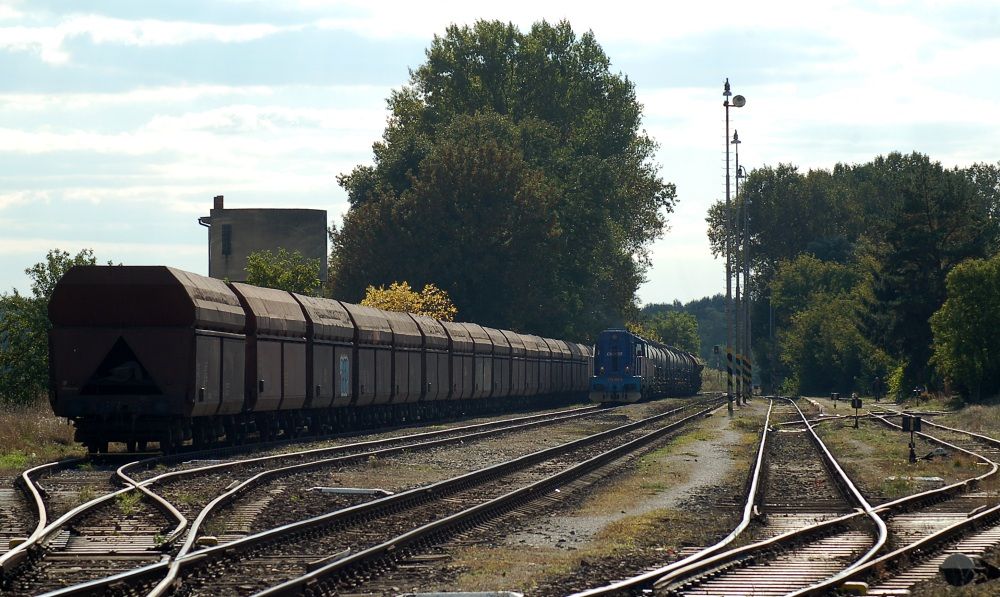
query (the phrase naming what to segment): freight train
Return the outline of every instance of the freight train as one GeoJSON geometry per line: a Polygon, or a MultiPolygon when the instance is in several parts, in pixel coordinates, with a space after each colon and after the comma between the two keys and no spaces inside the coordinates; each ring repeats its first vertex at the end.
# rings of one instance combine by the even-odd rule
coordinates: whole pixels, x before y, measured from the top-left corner
{"type": "Polygon", "coordinates": [[[199,446],[225,441],[231,443],[484,411],[487,407],[555,403],[585,396],[593,369],[592,349],[586,345],[485,327],[472,323],[457,323],[210,278],[164,266],[77,266],[68,271],[56,286],[50,302],[50,400],[55,413],[74,421],[77,439],[94,452],[105,451],[109,442],[124,442],[131,451],[156,441],[164,452],[175,451],[188,441],[199,446]]]}
{"type": "Polygon", "coordinates": [[[647,340],[625,329],[607,329],[598,336],[595,348],[594,361],[594,376],[591,380],[589,397],[592,402],[605,403],[630,403],[667,396],[687,396],[696,394],[701,388],[701,373],[703,366],[695,355],[660,343],[647,340]]]}

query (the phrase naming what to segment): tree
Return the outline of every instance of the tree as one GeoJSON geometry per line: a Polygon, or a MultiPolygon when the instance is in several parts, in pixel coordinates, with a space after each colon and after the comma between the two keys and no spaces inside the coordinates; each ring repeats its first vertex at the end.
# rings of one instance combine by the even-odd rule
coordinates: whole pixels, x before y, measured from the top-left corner
{"type": "MultiPolygon", "coordinates": [[[[903,365],[903,373],[897,376],[902,387],[932,382],[934,373],[927,367],[932,336],[928,320],[944,301],[945,276],[950,269],[965,259],[985,256],[1000,249],[1000,165],[976,164],[964,169],[945,169],[924,155],[893,153],[859,165],[837,164],[831,171],[815,170],[802,174],[792,164],[761,168],[750,173],[734,202],[734,209],[745,206],[749,209],[752,282],[748,292],[752,300],[756,361],[764,382],[785,375],[783,361],[770,358],[777,347],[769,338],[774,279],[782,263],[794,261],[800,254],[809,253],[823,262],[850,265],[861,278],[855,294],[864,337],[903,365]]],[[[720,201],[709,210],[709,234],[714,253],[722,256],[727,232],[725,207],[720,201]]],[[[804,301],[774,312],[778,335],[792,324],[791,316],[805,308],[804,301]]]]}
{"type": "Polygon", "coordinates": [[[857,300],[849,294],[836,294],[821,292],[813,295],[808,306],[793,315],[789,326],[780,335],[781,359],[789,367],[791,374],[784,386],[789,392],[804,394],[823,394],[833,391],[847,393],[854,391],[866,392],[875,376],[883,375],[890,363],[887,358],[862,335],[856,311],[857,300]]]}
{"type": "Polygon", "coordinates": [[[866,178],[872,223],[865,250],[873,257],[871,294],[866,306],[866,335],[904,364],[903,382],[908,386],[929,384],[933,379],[928,366],[933,338],[929,320],[946,299],[946,276],[955,265],[969,258],[983,257],[993,239],[988,202],[966,172],[956,169],[947,170],[923,154],[894,154],[876,159],[859,173],[866,178]]]}
{"type": "Polygon", "coordinates": [[[716,355],[712,347],[719,345],[724,345],[726,333],[725,308],[725,300],[724,295],[718,294],[713,296],[694,300],[682,305],[678,300],[671,304],[650,304],[642,307],[642,314],[652,319],[674,312],[689,314],[695,318],[701,357],[706,363],[716,364],[716,355]]]}
{"type": "Polygon", "coordinates": [[[434,281],[447,291],[466,317],[486,324],[561,337],[587,337],[626,314],[648,267],[648,244],[662,233],[675,199],[675,188],[661,179],[652,161],[656,144],[641,130],[641,111],[631,80],[610,72],[610,62],[590,32],[578,37],[567,23],[537,23],[526,34],[511,24],[482,20],[471,27],[450,26],[426,51],[426,62],[411,73],[410,84],[392,93],[388,101],[391,115],[381,141],[374,145],[374,163],[338,177],[352,204],[340,229],[332,233],[331,276],[336,294],[353,301],[368,286],[404,279],[418,285],[434,281]]]}
{"type": "Polygon", "coordinates": [[[772,303],[777,317],[787,319],[796,313],[807,308],[816,294],[838,295],[850,292],[860,281],[861,277],[858,272],[848,266],[832,262],[823,261],[810,254],[801,254],[793,260],[781,263],[771,285],[772,295],[772,303]]]}
{"type": "Polygon", "coordinates": [[[47,253],[46,260],[26,269],[25,273],[31,278],[31,297],[22,296],[18,291],[0,296],[0,403],[13,404],[30,404],[46,391],[48,384],[48,332],[51,328],[47,312],[48,303],[55,286],[65,273],[72,267],[78,265],[93,265],[97,262],[91,249],[85,249],[73,256],[64,251],[53,249],[47,253]]]}
{"type": "Polygon", "coordinates": [[[306,259],[300,251],[290,252],[283,248],[279,248],[276,254],[268,250],[251,252],[248,256],[246,268],[247,276],[246,283],[257,286],[273,288],[306,295],[315,295],[320,290],[322,283],[319,277],[320,267],[320,259],[306,259]]]}
{"type": "Polygon", "coordinates": [[[389,311],[405,312],[429,316],[444,321],[453,321],[458,312],[446,292],[431,284],[425,285],[422,291],[418,293],[410,287],[409,282],[390,283],[389,288],[368,286],[365,297],[360,303],[363,305],[389,311]]]}
{"type": "Polygon", "coordinates": [[[662,342],[662,340],[654,329],[649,326],[649,321],[643,320],[640,319],[626,322],[625,326],[628,331],[642,338],[655,342],[662,342]]]}
{"type": "Polygon", "coordinates": [[[942,306],[931,318],[931,328],[934,335],[932,363],[942,375],[964,394],[977,400],[994,395],[1000,390],[1000,337],[996,333],[1000,326],[1000,295],[997,291],[1000,286],[1000,253],[987,260],[969,260],[958,265],[947,275],[947,298],[942,306]]]}
{"type": "Polygon", "coordinates": [[[664,343],[698,355],[700,351],[699,325],[694,315],[677,311],[672,311],[655,316],[650,320],[649,325],[664,343]]]}
{"type": "MultiPolygon", "coordinates": [[[[812,170],[802,175],[794,165],[780,164],[774,168],[766,166],[752,171],[740,187],[740,196],[731,204],[733,213],[746,204],[749,210],[752,270],[756,273],[751,290],[758,293],[768,285],[781,262],[792,260],[801,253],[808,252],[825,259],[846,262],[851,253],[851,246],[861,233],[863,226],[856,210],[850,168],[838,164],[834,171],[812,170]]],[[[720,200],[710,208],[708,217],[710,242],[713,254],[724,257],[726,234],[725,202],[720,200]]],[[[730,230],[730,245],[736,247],[735,231],[730,230]]]]}
{"type": "Polygon", "coordinates": [[[771,288],[775,319],[779,325],[780,361],[789,377],[785,387],[791,392],[812,393],[866,391],[875,375],[882,375],[888,366],[888,359],[863,334],[859,313],[864,279],[859,272],[857,264],[848,265],[820,260],[811,254],[801,254],[797,258],[780,264],[772,281],[771,288]]]}

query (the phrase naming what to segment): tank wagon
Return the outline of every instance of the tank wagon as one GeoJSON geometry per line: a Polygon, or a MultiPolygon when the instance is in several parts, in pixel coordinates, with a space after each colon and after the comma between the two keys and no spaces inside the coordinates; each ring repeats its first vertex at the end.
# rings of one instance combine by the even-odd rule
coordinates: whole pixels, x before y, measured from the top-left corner
{"type": "Polygon", "coordinates": [[[584,396],[594,364],[590,346],[464,323],[439,321],[430,317],[383,311],[359,305],[214,279],[164,266],[76,266],[58,282],[50,302],[50,399],[54,412],[75,422],[77,439],[93,451],[104,451],[110,441],[125,442],[130,449],[144,449],[151,440],[170,452],[189,440],[197,445],[299,434],[483,411],[494,407],[554,403],[584,396]]]}
{"type": "Polygon", "coordinates": [[[597,338],[594,355],[594,375],[590,382],[590,401],[600,403],[631,403],[646,399],[670,396],[688,396],[696,394],[700,390],[702,365],[695,355],[664,344],[647,340],[625,329],[618,328],[603,331],[597,338]]]}

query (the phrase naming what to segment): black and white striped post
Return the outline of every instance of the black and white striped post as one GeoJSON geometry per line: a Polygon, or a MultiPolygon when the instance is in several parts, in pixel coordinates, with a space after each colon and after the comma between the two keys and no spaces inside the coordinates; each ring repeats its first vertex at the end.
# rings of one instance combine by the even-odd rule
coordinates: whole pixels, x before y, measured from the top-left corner
{"type": "Polygon", "coordinates": [[[732,278],[732,250],[731,233],[733,229],[731,210],[730,179],[730,165],[729,110],[731,106],[736,108],[743,107],[747,101],[740,95],[732,96],[730,85],[727,77],[724,84],[725,134],[726,162],[726,173],[725,177],[726,197],[725,208],[726,216],[725,241],[726,263],[726,303],[725,307],[727,326],[726,346],[727,366],[727,400],[729,413],[733,411],[733,343],[732,278]]]}

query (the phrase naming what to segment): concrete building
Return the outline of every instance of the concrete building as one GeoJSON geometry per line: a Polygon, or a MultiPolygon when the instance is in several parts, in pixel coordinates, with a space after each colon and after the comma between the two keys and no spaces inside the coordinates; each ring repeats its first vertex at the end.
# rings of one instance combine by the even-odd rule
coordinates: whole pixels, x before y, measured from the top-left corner
{"type": "Polygon", "coordinates": [[[214,206],[209,216],[198,218],[199,224],[208,228],[209,244],[209,277],[234,281],[245,281],[247,276],[245,268],[248,255],[253,251],[269,250],[276,253],[280,247],[292,252],[299,251],[306,259],[320,259],[320,278],[325,282],[327,278],[327,214],[326,210],[304,209],[225,209],[222,195],[214,197],[214,206]]]}

